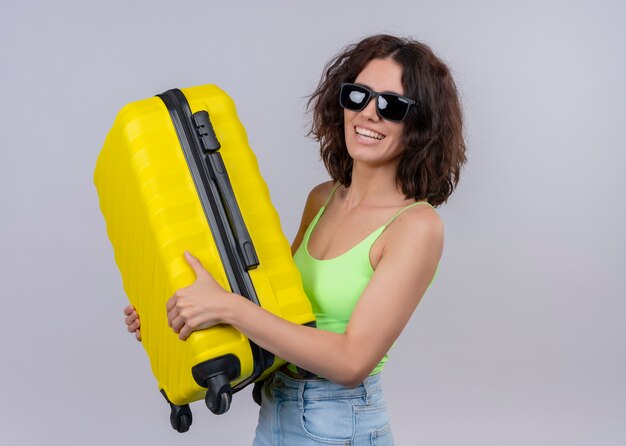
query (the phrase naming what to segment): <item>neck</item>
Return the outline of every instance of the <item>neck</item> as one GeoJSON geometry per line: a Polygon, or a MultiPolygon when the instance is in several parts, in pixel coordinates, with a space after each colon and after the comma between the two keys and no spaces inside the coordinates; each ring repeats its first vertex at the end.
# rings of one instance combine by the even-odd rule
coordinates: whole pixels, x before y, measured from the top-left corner
{"type": "Polygon", "coordinates": [[[353,209],[359,207],[375,207],[388,205],[392,205],[404,200],[404,196],[397,186],[396,181],[396,163],[390,163],[383,166],[373,166],[361,163],[355,162],[353,166],[351,184],[346,193],[344,204],[347,209],[353,209]]]}

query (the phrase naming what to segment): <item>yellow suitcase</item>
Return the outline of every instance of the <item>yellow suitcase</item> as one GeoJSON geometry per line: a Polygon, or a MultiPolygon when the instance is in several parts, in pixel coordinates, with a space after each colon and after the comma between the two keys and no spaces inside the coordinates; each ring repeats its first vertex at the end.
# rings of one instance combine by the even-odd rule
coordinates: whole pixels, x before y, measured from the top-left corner
{"type": "Polygon", "coordinates": [[[271,203],[268,188],[260,174],[257,163],[230,97],[213,84],[193,88],[169,90],[161,95],[129,104],[120,111],[97,160],[94,178],[107,228],[127,296],[140,315],[142,340],[160,389],[170,405],[172,426],[181,433],[189,429],[192,419],[189,403],[204,398],[209,409],[218,414],[228,410],[232,393],[264,378],[285,363],[253,343],[231,326],[221,325],[192,333],[186,341],[181,341],[168,325],[165,304],[177,289],[190,285],[196,278],[182,255],[186,249],[194,254],[222,286],[246,297],[274,314],[298,324],[314,325],[314,315],[302,287],[300,275],[292,259],[289,244],[282,232],[278,215],[271,203]]]}

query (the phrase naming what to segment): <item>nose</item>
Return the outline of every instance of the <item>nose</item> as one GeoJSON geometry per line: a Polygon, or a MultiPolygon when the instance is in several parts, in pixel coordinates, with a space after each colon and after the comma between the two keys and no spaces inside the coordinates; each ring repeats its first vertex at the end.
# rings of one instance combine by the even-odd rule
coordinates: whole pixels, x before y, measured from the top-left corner
{"type": "Polygon", "coordinates": [[[369,120],[376,122],[380,120],[376,107],[378,98],[379,97],[375,96],[371,98],[366,106],[360,113],[369,120]]]}

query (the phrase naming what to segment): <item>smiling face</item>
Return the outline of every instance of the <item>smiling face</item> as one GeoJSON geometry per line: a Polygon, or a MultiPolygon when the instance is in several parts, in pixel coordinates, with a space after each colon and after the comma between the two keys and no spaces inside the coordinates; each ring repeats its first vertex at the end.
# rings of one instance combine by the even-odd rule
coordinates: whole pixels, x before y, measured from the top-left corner
{"type": "MultiPolygon", "coordinates": [[[[404,124],[385,120],[380,117],[376,110],[376,100],[372,99],[364,109],[358,112],[344,109],[344,124],[346,145],[350,155],[354,160],[376,165],[389,163],[397,159],[404,149],[402,142],[404,124]]],[[[402,66],[390,58],[374,59],[368,63],[353,82],[364,85],[377,92],[392,92],[404,96],[404,91],[401,80],[403,71],[402,66]]]]}

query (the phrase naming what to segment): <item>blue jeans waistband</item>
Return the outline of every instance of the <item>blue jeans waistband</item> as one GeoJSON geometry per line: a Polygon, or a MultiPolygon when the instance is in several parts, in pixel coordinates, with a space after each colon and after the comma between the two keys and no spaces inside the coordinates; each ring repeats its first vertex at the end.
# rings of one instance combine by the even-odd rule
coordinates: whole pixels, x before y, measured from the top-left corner
{"type": "Polygon", "coordinates": [[[281,393],[284,397],[296,400],[319,400],[349,398],[363,398],[368,400],[374,395],[381,391],[381,379],[380,374],[370,375],[359,385],[353,388],[349,388],[325,379],[305,380],[295,379],[279,371],[273,376],[271,385],[274,390],[281,393]]]}

